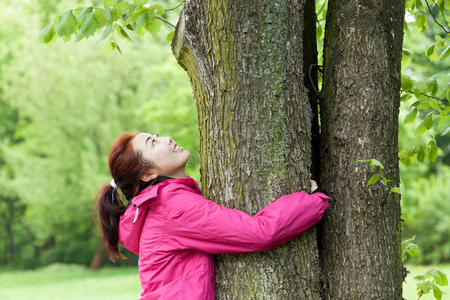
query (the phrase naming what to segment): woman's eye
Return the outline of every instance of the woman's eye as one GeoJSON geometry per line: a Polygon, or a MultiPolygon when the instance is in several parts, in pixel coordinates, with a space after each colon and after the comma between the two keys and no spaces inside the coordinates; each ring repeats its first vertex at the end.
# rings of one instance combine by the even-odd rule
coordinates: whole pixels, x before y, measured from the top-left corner
{"type": "Polygon", "coordinates": [[[153,146],[156,142],[156,140],[154,139],[152,139],[152,144],[153,146]]]}

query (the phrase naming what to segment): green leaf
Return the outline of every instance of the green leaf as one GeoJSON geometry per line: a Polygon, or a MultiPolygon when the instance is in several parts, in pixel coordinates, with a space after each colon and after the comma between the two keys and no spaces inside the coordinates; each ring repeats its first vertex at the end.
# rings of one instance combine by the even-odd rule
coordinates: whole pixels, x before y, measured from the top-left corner
{"type": "Polygon", "coordinates": [[[437,300],[441,300],[442,298],[442,291],[435,285],[433,285],[433,294],[434,296],[437,300]]]}
{"type": "Polygon", "coordinates": [[[140,13],[136,20],[136,26],[139,27],[145,26],[147,23],[147,14],[143,12],[144,13],[140,13]]]}
{"type": "Polygon", "coordinates": [[[420,252],[420,251],[416,245],[414,243],[414,247],[412,247],[409,249],[408,250],[408,254],[411,256],[415,256],[419,254],[420,252]]]}
{"type": "Polygon", "coordinates": [[[107,22],[108,21],[112,21],[113,18],[111,9],[110,8],[106,8],[104,9],[103,10],[103,14],[107,22]]]}
{"type": "Polygon", "coordinates": [[[440,276],[440,280],[435,282],[441,286],[447,286],[448,284],[448,282],[447,275],[441,271],[436,269],[436,271],[440,276]]]}
{"type": "Polygon", "coordinates": [[[426,56],[428,57],[430,61],[433,61],[439,58],[435,45],[432,45],[432,46],[428,48],[426,52],[426,56]]]}
{"type": "Polygon", "coordinates": [[[413,107],[413,108],[407,115],[404,120],[404,122],[405,124],[410,123],[414,121],[417,115],[417,107],[413,107]]]}
{"type": "Polygon", "coordinates": [[[71,10],[69,10],[62,15],[60,20],[56,28],[56,31],[59,36],[63,36],[70,37],[74,31],[75,28],[77,24],[77,21],[71,10]]]}
{"type": "Polygon", "coordinates": [[[430,143],[430,153],[429,158],[433,163],[435,162],[437,158],[438,150],[437,145],[434,143],[430,143]]]}
{"type": "Polygon", "coordinates": [[[175,33],[175,31],[172,31],[168,33],[166,37],[166,38],[168,42],[172,42],[173,37],[175,33]]]}
{"type": "Polygon", "coordinates": [[[425,121],[422,121],[419,125],[416,130],[416,135],[420,135],[424,133],[427,129],[425,121]]]}
{"type": "Polygon", "coordinates": [[[433,123],[433,117],[431,113],[429,113],[427,118],[426,119],[426,128],[429,129],[432,127],[433,123]]]}
{"type": "Polygon", "coordinates": [[[111,43],[114,49],[116,49],[121,53],[122,53],[121,49],[119,45],[116,41],[113,40],[111,43]]]}
{"type": "Polygon", "coordinates": [[[92,12],[93,8],[91,7],[87,7],[83,8],[77,16],[77,22],[81,22],[85,17],[87,14],[92,12]]]}
{"type": "Polygon", "coordinates": [[[425,157],[425,152],[423,147],[421,146],[419,146],[417,154],[417,159],[419,162],[423,162],[425,157]]]}
{"type": "Polygon", "coordinates": [[[368,181],[366,186],[369,186],[374,184],[378,181],[381,176],[381,173],[377,173],[373,175],[368,181]]]}
{"type": "Polygon", "coordinates": [[[414,279],[421,281],[425,279],[426,278],[422,275],[418,275],[413,277],[416,278],[414,279]]]}
{"type": "Polygon", "coordinates": [[[119,24],[115,24],[115,28],[116,30],[122,38],[126,39],[130,41],[132,41],[130,37],[126,31],[125,31],[123,27],[122,28],[119,24]]]}
{"type": "Polygon", "coordinates": [[[445,50],[443,51],[439,57],[440,62],[441,61],[448,57],[450,54],[450,46],[447,46],[445,50]]]}
{"type": "Polygon", "coordinates": [[[49,24],[43,28],[38,37],[38,41],[41,43],[48,43],[54,38],[55,34],[55,32],[53,28],[53,24],[49,24]]]}
{"type": "Polygon", "coordinates": [[[408,49],[404,48],[402,50],[402,55],[409,56],[407,57],[412,56],[412,51],[408,49]]]}
{"type": "Polygon", "coordinates": [[[376,159],[372,159],[370,160],[371,162],[370,164],[372,169],[376,166],[380,167],[380,169],[384,169],[384,167],[381,162],[376,159]]]}
{"type": "Polygon", "coordinates": [[[423,6],[421,0],[416,0],[416,3],[415,4],[417,9],[423,9],[423,6]]]}
{"type": "Polygon", "coordinates": [[[95,18],[98,24],[98,28],[102,28],[107,23],[107,19],[105,17],[102,9],[96,9],[95,12],[95,18]]]}
{"type": "Polygon", "coordinates": [[[401,194],[400,189],[399,187],[392,187],[389,192],[390,193],[394,193],[401,194]]]}
{"type": "Polygon", "coordinates": [[[423,30],[427,29],[425,27],[426,20],[426,17],[425,16],[420,14],[416,14],[415,16],[416,20],[416,24],[419,29],[423,30]]]}
{"type": "Polygon", "coordinates": [[[111,7],[115,5],[117,1],[118,0],[104,0],[104,7],[111,7]]]}
{"type": "Polygon", "coordinates": [[[165,11],[161,5],[158,4],[152,5],[148,8],[153,11],[153,13],[157,14],[158,15],[162,15],[165,11]]]}
{"type": "Polygon", "coordinates": [[[433,95],[431,96],[435,96],[438,91],[438,84],[436,80],[434,79],[432,80],[428,83],[426,91],[430,92],[433,95]]]}
{"type": "Polygon", "coordinates": [[[147,25],[147,30],[154,35],[156,35],[160,29],[161,27],[161,21],[160,21],[154,17],[153,16],[147,25]]]}
{"type": "Polygon", "coordinates": [[[410,94],[405,92],[405,93],[402,94],[401,98],[400,98],[402,102],[404,102],[408,100],[413,96],[411,95],[410,94]]]}
{"type": "Polygon", "coordinates": [[[83,37],[88,37],[94,33],[98,25],[93,12],[90,12],[85,16],[82,24],[77,34],[76,41],[80,41],[83,37]]]}
{"type": "Polygon", "coordinates": [[[107,56],[108,56],[114,52],[114,47],[111,42],[108,42],[103,48],[101,52],[102,55],[107,56]]]}
{"type": "Polygon", "coordinates": [[[123,14],[125,9],[128,5],[129,4],[125,1],[119,1],[121,2],[117,2],[114,6],[114,8],[118,10],[121,14],[123,14]]]}
{"type": "Polygon", "coordinates": [[[413,81],[409,76],[405,75],[403,75],[401,79],[401,87],[404,91],[408,91],[412,89],[414,81],[413,83],[413,81]]]}
{"type": "Polygon", "coordinates": [[[104,29],[100,38],[97,42],[97,43],[102,40],[104,39],[111,33],[113,25],[110,21],[109,23],[107,23],[104,29]]]}

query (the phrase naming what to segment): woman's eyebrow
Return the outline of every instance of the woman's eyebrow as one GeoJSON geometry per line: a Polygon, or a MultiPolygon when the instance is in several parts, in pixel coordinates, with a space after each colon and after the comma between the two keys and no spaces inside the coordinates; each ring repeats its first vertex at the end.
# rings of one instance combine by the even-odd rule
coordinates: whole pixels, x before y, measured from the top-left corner
{"type": "Polygon", "coordinates": [[[148,142],[151,138],[151,136],[148,136],[145,142],[146,146],[148,143],[148,142]]]}

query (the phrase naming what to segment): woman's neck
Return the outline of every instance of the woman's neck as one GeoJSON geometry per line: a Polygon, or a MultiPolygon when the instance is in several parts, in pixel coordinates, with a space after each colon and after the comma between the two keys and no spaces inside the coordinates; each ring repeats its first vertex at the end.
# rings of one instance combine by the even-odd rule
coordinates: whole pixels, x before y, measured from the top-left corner
{"type": "Polygon", "coordinates": [[[169,175],[167,175],[168,177],[177,178],[182,178],[187,177],[187,175],[185,169],[186,168],[181,168],[177,170],[176,171],[169,175]]]}

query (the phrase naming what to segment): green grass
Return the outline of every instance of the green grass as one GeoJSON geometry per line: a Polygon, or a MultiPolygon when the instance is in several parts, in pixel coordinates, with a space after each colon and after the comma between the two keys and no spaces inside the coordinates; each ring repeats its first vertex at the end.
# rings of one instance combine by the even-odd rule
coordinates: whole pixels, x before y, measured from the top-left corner
{"type": "Polygon", "coordinates": [[[112,299],[122,300],[129,299],[135,300],[139,298],[140,290],[140,285],[138,271],[137,267],[129,268],[104,268],[97,271],[91,271],[83,267],[72,265],[61,265],[57,264],[42,269],[30,271],[8,271],[0,272],[0,299],[5,300],[27,299],[46,300],[55,300],[59,299],[68,300],[112,299]]]}
{"type": "MultiPolygon", "coordinates": [[[[123,300],[127,299],[134,300],[139,297],[140,287],[138,269],[134,267],[120,268],[104,268],[98,271],[91,271],[83,267],[75,265],[64,265],[57,264],[37,270],[29,271],[0,271],[0,299],[5,300],[22,300],[26,299],[47,300],[60,299],[67,300],[78,299],[87,300],[118,299],[123,300]]],[[[404,290],[403,295],[406,300],[413,300],[417,299],[417,294],[415,288],[416,281],[412,277],[423,273],[432,267],[424,266],[416,266],[410,265],[406,267],[412,272],[408,274],[407,280],[404,284],[404,290]]],[[[450,277],[450,265],[435,266],[450,277]]],[[[442,299],[450,299],[450,289],[448,286],[442,289],[445,293],[442,299]]],[[[422,296],[421,300],[430,300],[435,298],[430,294],[422,296]]]]}

